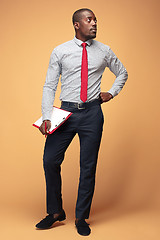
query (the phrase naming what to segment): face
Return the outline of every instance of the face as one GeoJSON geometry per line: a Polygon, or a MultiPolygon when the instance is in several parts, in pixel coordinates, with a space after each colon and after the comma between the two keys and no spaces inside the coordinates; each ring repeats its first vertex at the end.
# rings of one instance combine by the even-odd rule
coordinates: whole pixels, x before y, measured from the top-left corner
{"type": "Polygon", "coordinates": [[[97,27],[97,20],[94,14],[94,13],[88,11],[84,11],[83,13],[82,11],[82,17],[80,21],[75,23],[76,32],[76,36],[83,41],[88,41],[86,40],[92,39],[96,37],[97,27]]]}

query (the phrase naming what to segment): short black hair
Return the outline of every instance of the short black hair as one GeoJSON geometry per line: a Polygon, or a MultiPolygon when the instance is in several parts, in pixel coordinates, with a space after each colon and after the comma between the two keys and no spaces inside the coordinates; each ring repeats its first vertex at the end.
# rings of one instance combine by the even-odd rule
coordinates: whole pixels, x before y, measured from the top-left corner
{"type": "Polygon", "coordinates": [[[81,8],[83,9],[79,9],[75,11],[72,17],[73,26],[75,22],[79,22],[81,20],[82,12],[87,11],[91,12],[92,14],[93,12],[93,11],[87,8],[81,8]]]}

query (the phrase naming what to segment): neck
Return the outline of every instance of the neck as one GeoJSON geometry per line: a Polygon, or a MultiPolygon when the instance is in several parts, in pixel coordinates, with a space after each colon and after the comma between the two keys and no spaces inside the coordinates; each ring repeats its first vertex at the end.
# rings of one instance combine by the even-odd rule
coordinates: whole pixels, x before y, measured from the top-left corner
{"type": "Polygon", "coordinates": [[[85,41],[90,40],[90,38],[86,38],[82,36],[78,36],[80,35],[76,33],[76,38],[84,42],[87,42],[85,41]]]}

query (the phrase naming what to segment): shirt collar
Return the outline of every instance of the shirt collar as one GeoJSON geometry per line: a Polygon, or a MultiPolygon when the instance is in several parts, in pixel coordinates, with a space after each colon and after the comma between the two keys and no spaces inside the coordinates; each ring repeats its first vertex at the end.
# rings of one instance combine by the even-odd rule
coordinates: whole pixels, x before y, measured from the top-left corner
{"type": "MultiPolygon", "coordinates": [[[[82,46],[80,45],[84,42],[83,41],[80,41],[82,40],[76,38],[75,36],[74,39],[73,39],[78,46],[82,46]]],[[[92,43],[92,39],[88,39],[90,40],[85,41],[89,47],[92,43]]]]}

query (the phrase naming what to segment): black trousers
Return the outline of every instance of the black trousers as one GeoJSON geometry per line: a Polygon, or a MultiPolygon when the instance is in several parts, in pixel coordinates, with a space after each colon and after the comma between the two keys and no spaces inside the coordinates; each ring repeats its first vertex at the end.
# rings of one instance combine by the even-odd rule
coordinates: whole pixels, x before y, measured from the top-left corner
{"type": "Polygon", "coordinates": [[[76,218],[83,219],[89,218],[90,209],[95,185],[95,177],[97,161],[98,154],[102,133],[104,120],[102,111],[100,103],[85,109],[79,110],[71,107],[67,107],[62,104],[61,108],[69,111],[73,112],[70,118],[62,125],[52,134],[47,136],[44,150],[43,163],[44,170],[45,174],[46,184],[46,193],[47,213],[50,214],[59,213],[62,209],[61,179],[61,164],[64,158],[65,152],[67,148],[76,134],[78,134],[80,141],[80,175],[79,182],[78,195],[76,205],[76,218]]]}

